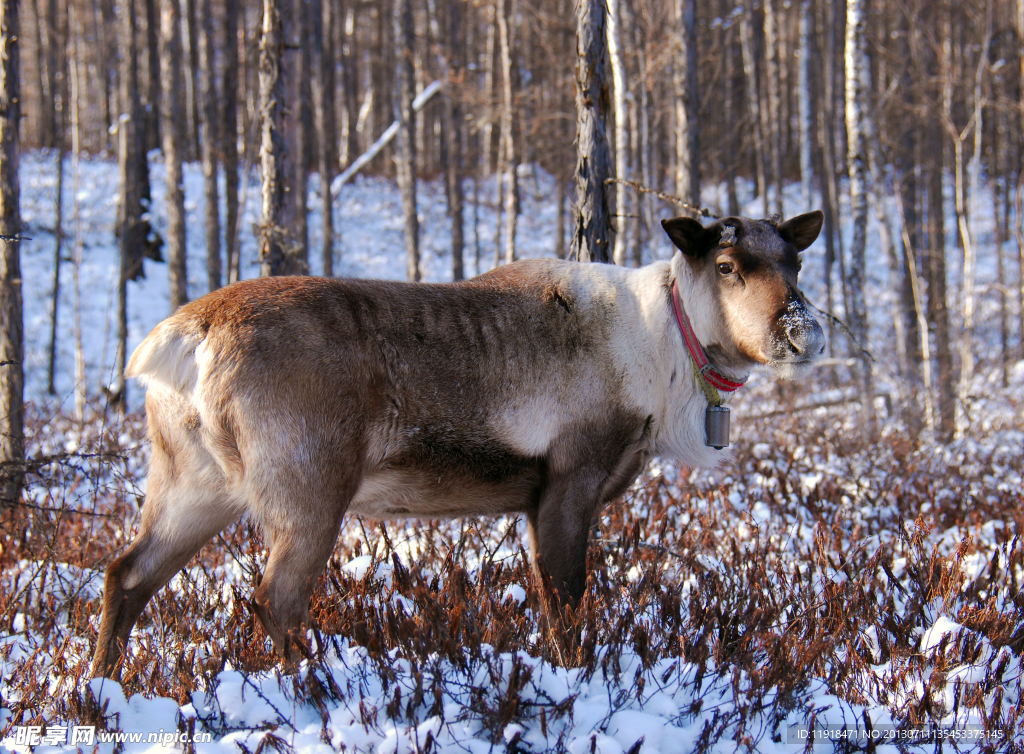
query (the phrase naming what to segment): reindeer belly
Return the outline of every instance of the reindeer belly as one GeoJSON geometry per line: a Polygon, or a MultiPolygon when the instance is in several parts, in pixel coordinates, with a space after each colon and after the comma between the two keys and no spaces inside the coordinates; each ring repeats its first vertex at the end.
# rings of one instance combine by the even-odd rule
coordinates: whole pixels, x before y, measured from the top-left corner
{"type": "Polygon", "coordinates": [[[390,465],[371,472],[364,477],[349,506],[349,512],[376,518],[411,517],[444,518],[479,515],[498,515],[521,512],[535,506],[540,483],[539,463],[535,462],[502,479],[488,480],[474,476],[470,469],[434,469],[417,466],[390,465]]]}

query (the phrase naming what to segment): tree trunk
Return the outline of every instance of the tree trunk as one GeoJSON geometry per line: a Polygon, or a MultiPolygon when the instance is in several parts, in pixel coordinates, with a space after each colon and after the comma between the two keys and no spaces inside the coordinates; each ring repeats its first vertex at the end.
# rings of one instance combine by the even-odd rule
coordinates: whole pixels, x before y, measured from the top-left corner
{"type": "MultiPolygon", "coordinates": [[[[614,107],[615,177],[621,180],[629,180],[629,139],[627,105],[627,90],[625,66],[622,48],[622,15],[620,11],[622,0],[608,0],[608,9],[607,40],[613,80],[614,107]]],[[[627,265],[627,235],[625,231],[629,223],[629,204],[626,184],[618,183],[615,187],[615,236],[613,258],[615,264],[622,266],[627,265]]]]}
{"type": "Polygon", "coordinates": [[[261,138],[260,156],[261,160],[261,212],[258,242],[262,277],[287,274],[293,245],[286,230],[281,227],[285,198],[285,182],[288,176],[287,162],[281,130],[285,105],[285,84],[282,69],[284,43],[277,0],[263,0],[262,33],[260,44],[259,71],[261,138]]]}
{"type": "MultiPolygon", "coordinates": [[[[864,0],[847,0],[846,46],[845,50],[846,86],[845,109],[848,146],[847,156],[850,186],[852,235],[850,265],[848,281],[850,295],[847,315],[851,332],[857,343],[859,350],[868,346],[868,326],[865,299],[866,271],[867,190],[866,181],[867,143],[869,129],[868,116],[870,86],[865,31],[864,0]]],[[[870,361],[866,354],[860,353],[860,385],[868,432],[874,435],[873,384],[870,361]]]]}
{"type": "MultiPolygon", "coordinates": [[[[723,59],[723,74],[722,93],[723,97],[722,118],[724,129],[722,136],[722,170],[726,183],[728,205],[727,210],[729,215],[735,216],[740,214],[736,183],[737,179],[736,169],[740,146],[737,142],[737,125],[734,120],[733,99],[734,58],[732,42],[735,24],[722,24],[719,35],[723,59]]],[[[729,0],[720,0],[720,18],[728,18],[731,9],[729,0]]]]}
{"type": "MultiPolygon", "coordinates": [[[[919,137],[914,130],[906,129],[898,148],[892,173],[897,185],[894,194],[900,211],[899,216],[903,240],[901,302],[906,334],[906,349],[905,362],[909,367],[904,379],[910,383],[913,392],[918,393],[924,375],[919,324],[924,314],[920,307],[922,282],[918,274],[918,251],[921,247],[921,235],[918,181],[918,165],[919,137]]],[[[909,63],[911,80],[921,78],[919,47],[908,32],[902,36],[898,50],[901,58],[909,63]]],[[[905,87],[904,92],[904,106],[914,109],[918,105],[920,94],[914,87],[905,87]]],[[[919,431],[922,423],[913,413],[907,422],[913,431],[919,431]]],[[[931,405],[931,397],[926,390],[926,418],[931,405]]]]}
{"type": "Polygon", "coordinates": [[[182,19],[180,35],[183,52],[183,61],[188,63],[187,74],[183,77],[184,89],[185,116],[182,120],[182,146],[184,150],[184,159],[193,159],[201,154],[199,143],[200,120],[201,120],[197,81],[199,66],[196,23],[196,3],[202,0],[180,0],[180,15],[182,19]]]}
{"type": "Polygon", "coordinates": [[[142,275],[142,249],[145,237],[142,216],[142,200],[144,193],[141,177],[141,166],[145,159],[138,134],[142,122],[137,72],[136,23],[134,0],[120,0],[118,9],[119,85],[118,152],[120,194],[118,226],[120,245],[120,266],[118,284],[117,343],[113,382],[107,389],[109,400],[122,411],[126,409],[124,373],[127,359],[128,322],[127,317],[127,282],[142,275]]]}
{"type": "MultiPolygon", "coordinates": [[[[1003,388],[1008,387],[1008,372],[1010,355],[1008,318],[1005,252],[1004,245],[1007,239],[1007,229],[1009,209],[1008,196],[1008,176],[1005,184],[996,178],[991,180],[991,185],[994,213],[997,277],[1000,284],[997,288],[1000,342],[1000,383],[1003,388]]],[[[1010,150],[1004,148],[1003,142],[1009,129],[1005,127],[1005,114],[1001,113],[996,115],[996,122],[994,129],[992,163],[999,166],[1001,158],[1010,150]]],[[[1007,158],[1006,164],[1011,164],[1007,158]]]]}
{"type": "Polygon", "coordinates": [[[812,188],[813,170],[811,154],[812,138],[812,122],[810,80],[810,50],[811,0],[801,0],[799,22],[799,75],[798,93],[800,148],[799,152],[802,190],[805,210],[813,206],[812,188]]]}
{"type": "MultiPolygon", "coordinates": [[[[637,156],[636,165],[640,178],[645,186],[653,186],[651,122],[651,94],[648,81],[648,65],[646,31],[635,14],[633,14],[633,41],[637,50],[639,101],[638,107],[637,156]]],[[[651,238],[654,225],[652,203],[648,194],[641,193],[637,198],[639,205],[640,224],[646,237],[651,238]]],[[[642,263],[642,249],[639,239],[634,252],[634,264],[639,267],[642,263]]]]}
{"type": "Polygon", "coordinates": [[[317,142],[318,171],[320,175],[320,189],[322,224],[321,255],[322,259],[322,275],[329,277],[334,275],[334,247],[335,237],[331,183],[333,159],[334,125],[334,80],[333,59],[329,51],[325,51],[324,34],[330,39],[333,25],[333,3],[329,0],[313,0],[311,8],[313,39],[312,70],[311,85],[312,89],[314,120],[317,142]]]}
{"type": "MultiPolygon", "coordinates": [[[[359,117],[356,40],[355,32],[356,12],[356,2],[350,2],[345,9],[345,20],[340,48],[342,68],[343,110],[342,148],[345,153],[341,162],[347,165],[360,151],[357,126],[359,117]]],[[[341,20],[340,12],[336,16],[337,21],[341,20]]]]}
{"type": "Polygon", "coordinates": [[[460,4],[451,4],[448,10],[448,46],[451,56],[449,75],[451,90],[446,92],[447,98],[445,102],[446,124],[451,130],[446,176],[448,185],[449,209],[452,225],[453,280],[464,279],[464,248],[465,244],[464,215],[465,198],[464,194],[466,137],[465,130],[466,125],[464,106],[465,95],[461,84],[457,85],[451,80],[464,81],[466,74],[465,62],[466,58],[463,42],[460,4]]]}
{"type": "Polygon", "coordinates": [[[185,216],[181,150],[183,126],[180,105],[183,93],[182,68],[181,27],[178,0],[160,0],[161,30],[160,56],[162,89],[161,98],[161,118],[162,148],[166,171],[167,241],[170,284],[170,304],[172,313],[188,301],[187,280],[185,216]]]}
{"type": "Polygon", "coordinates": [[[747,108],[748,126],[754,140],[755,170],[757,189],[762,199],[763,214],[767,217],[769,213],[764,139],[761,124],[761,118],[757,80],[756,62],[754,56],[751,24],[748,10],[744,10],[740,16],[740,33],[744,72],[747,108]]]}
{"type": "Polygon", "coordinates": [[[556,224],[555,254],[558,259],[565,259],[566,255],[565,237],[566,199],[565,182],[556,176],[555,180],[556,224]]]}
{"type": "MultiPolygon", "coordinates": [[[[934,332],[937,364],[938,414],[938,428],[939,438],[944,441],[951,439],[955,429],[955,410],[953,368],[950,344],[950,327],[947,301],[943,185],[944,149],[944,130],[939,118],[932,118],[930,132],[929,159],[925,159],[923,167],[926,175],[928,200],[928,251],[926,256],[928,288],[928,321],[934,332]]],[[[938,67],[943,68],[940,60],[938,67]]]]}
{"type": "Polygon", "coordinates": [[[220,239],[220,216],[218,180],[218,135],[217,96],[215,74],[215,39],[210,0],[195,0],[199,5],[198,29],[200,124],[200,139],[202,167],[204,178],[206,247],[208,288],[211,292],[222,286],[222,269],[220,239]]]}
{"type": "Polygon", "coordinates": [[[146,97],[144,108],[145,135],[144,139],[146,151],[159,148],[161,143],[159,130],[160,96],[161,85],[159,59],[159,48],[160,24],[159,15],[156,5],[158,0],[144,0],[146,16],[146,64],[147,68],[146,97]]]}
{"type": "Polygon", "coordinates": [[[70,57],[71,142],[72,168],[72,208],[75,239],[73,252],[75,383],[74,391],[75,405],[75,416],[78,422],[83,422],[87,403],[87,390],[81,316],[81,271],[84,253],[84,238],[80,206],[81,173],[80,166],[82,135],[81,119],[82,105],[81,87],[84,79],[79,73],[85,66],[82,40],[84,36],[83,30],[79,28],[80,16],[76,11],[75,3],[70,3],[69,8],[69,27],[72,46],[70,57]]]}
{"type": "Polygon", "coordinates": [[[67,150],[63,136],[63,124],[58,124],[57,133],[55,137],[58,146],[57,159],[57,187],[55,201],[56,222],[54,228],[55,243],[50,333],[47,374],[47,393],[52,396],[56,395],[55,379],[60,293],[61,295],[61,276],[62,250],[64,238],[63,227],[64,164],[67,150]]]}
{"type": "Polygon", "coordinates": [[[494,93],[495,71],[494,61],[496,50],[496,38],[498,23],[498,5],[503,0],[492,0],[488,5],[489,22],[487,26],[484,60],[484,90],[483,94],[484,106],[483,123],[481,127],[481,155],[482,177],[486,177],[491,172],[492,158],[494,93]]]}
{"type": "Polygon", "coordinates": [[[988,61],[989,46],[991,38],[991,2],[986,2],[986,36],[980,52],[975,74],[975,83],[973,96],[974,114],[973,120],[974,138],[974,149],[968,170],[968,186],[964,186],[962,145],[964,140],[953,129],[956,149],[956,178],[957,214],[964,250],[962,278],[962,330],[960,336],[960,374],[958,395],[961,408],[960,432],[966,431],[969,419],[965,413],[969,403],[974,370],[974,355],[972,344],[975,333],[975,286],[976,252],[974,243],[979,237],[977,223],[981,185],[981,161],[984,127],[983,75],[988,61]]]}
{"type": "MultiPolygon", "coordinates": [[[[1024,361],[1024,148],[1020,148],[1019,153],[1017,185],[1015,195],[1015,221],[1014,225],[1018,251],[1018,284],[1017,288],[1018,308],[1018,322],[1020,337],[1018,357],[1024,361]]],[[[1024,138],[1024,55],[1019,55],[1018,87],[1020,126],[1021,137],[1024,138]]],[[[1016,0],[1016,28],[1019,40],[1024,40],[1024,0],[1016,0]]]]}
{"type": "Polygon", "coordinates": [[[874,130],[874,125],[869,116],[865,115],[864,126],[864,140],[867,147],[868,167],[871,189],[870,201],[875,212],[879,233],[880,246],[889,266],[890,287],[892,291],[892,310],[897,356],[898,372],[901,378],[906,378],[911,368],[907,361],[906,329],[903,314],[901,296],[903,280],[901,259],[894,242],[891,219],[888,212],[887,199],[892,193],[887,191],[880,152],[874,130]]]}
{"type": "Polygon", "coordinates": [[[224,0],[224,61],[221,97],[223,101],[220,132],[221,142],[221,153],[225,176],[225,253],[227,269],[227,283],[233,283],[239,279],[239,249],[238,245],[239,225],[239,164],[238,141],[239,51],[239,36],[244,34],[244,26],[240,26],[239,0],[224,0]]]}
{"type": "Polygon", "coordinates": [[[24,396],[22,280],[20,266],[20,235],[21,231],[19,169],[19,133],[21,110],[19,83],[19,21],[17,0],[0,0],[0,508],[13,506],[19,502],[23,483],[25,451],[24,444],[24,396]]]}
{"type": "Polygon", "coordinates": [[[46,52],[49,45],[48,32],[40,0],[33,0],[29,18],[34,21],[35,74],[36,78],[34,86],[38,103],[35,109],[30,106],[26,109],[37,114],[36,123],[36,142],[41,146],[48,147],[53,146],[55,126],[53,121],[54,107],[54,94],[52,85],[56,80],[47,66],[46,52]]]}
{"type": "Polygon", "coordinates": [[[411,0],[393,0],[393,23],[396,71],[394,96],[395,118],[399,122],[397,158],[397,171],[405,221],[406,266],[407,278],[410,282],[418,282],[421,278],[419,252],[419,227],[417,209],[415,159],[415,115],[412,108],[414,80],[413,58],[415,38],[411,0]]]}
{"type": "Polygon", "coordinates": [[[308,274],[308,164],[310,120],[308,111],[309,89],[308,0],[282,0],[282,36],[284,40],[284,61],[282,75],[285,80],[285,93],[287,104],[283,112],[283,130],[288,171],[281,225],[288,231],[293,242],[287,260],[287,274],[308,274]]]}
{"type": "Polygon", "coordinates": [[[504,215],[505,219],[504,248],[504,263],[510,263],[515,261],[517,222],[520,206],[518,175],[518,160],[519,154],[514,136],[513,70],[511,54],[512,43],[509,17],[514,15],[514,9],[508,8],[509,0],[502,0],[502,6],[499,12],[498,19],[503,88],[502,95],[501,140],[504,149],[503,162],[505,168],[504,185],[504,215]]]}
{"type": "Polygon", "coordinates": [[[678,52],[673,58],[673,76],[675,111],[676,194],[694,207],[700,207],[698,132],[697,110],[699,103],[697,95],[696,46],[696,24],[694,0],[674,0],[674,12],[677,35],[678,52]]]}
{"type": "Polygon", "coordinates": [[[783,197],[783,159],[784,146],[780,127],[781,107],[779,64],[779,21],[776,0],[765,0],[764,12],[765,77],[767,100],[767,126],[765,133],[767,144],[770,151],[771,177],[775,190],[774,211],[780,215],[784,216],[783,197]]]}
{"type": "Polygon", "coordinates": [[[611,160],[606,131],[608,95],[604,72],[606,52],[605,13],[606,4],[602,0],[577,0],[576,12],[577,28],[576,108],[577,116],[577,158],[575,174],[576,198],[575,227],[572,238],[572,250],[576,259],[582,262],[611,262],[611,233],[606,182],[611,173],[611,160]]]}
{"type": "MultiPolygon", "coordinates": [[[[833,287],[833,269],[836,259],[842,255],[841,237],[838,231],[838,192],[836,178],[836,162],[833,150],[832,124],[835,120],[834,116],[832,84],[832,47],[830,43],[832,20],[824,8],[822,17],[817,25],[822,39],[822,44],[813,44],[812,55],[816,64],[811,67],[821,75],[814,78],[818,85],[812,92],[817,102],[817,107],[811,107],[817,113],[817,150],[819,165],[817,172],[821,178],[821,183],[824,217],[825,256],[823,274],[826,293],[826,309],[831,312],[836,308],[833,287]]],[[[828,338],[830,354],[834,349],[835,333],[833,322],[828,320],[828,338]]]]}
{"type": "Polygon", "coordinates": [[[458,281],[464,279],[464,232],[463,209],[464,202],[463,171],[462,111],[460,82],[464,73],[462,65],[459,8],[459,4],[451,4],[448,9],[448,23],[442,34],[435,0],[428,0],[427,6],[432,35],[437,47],[437,62],[444,86],[442,93],[442,162],[445,171],[446,193],[452,236],[452,264],[453,280],[458,281]]]}

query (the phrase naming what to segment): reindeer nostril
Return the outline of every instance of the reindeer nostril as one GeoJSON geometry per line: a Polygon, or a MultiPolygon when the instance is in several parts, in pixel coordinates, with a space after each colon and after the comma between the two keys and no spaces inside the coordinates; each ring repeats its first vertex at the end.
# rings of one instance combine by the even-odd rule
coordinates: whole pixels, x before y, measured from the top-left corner
{"type": "Polygon", "coordinates": [[[806,349],[806,334],[800,327],[786,327],[786,335],[790,349],[794,354],[799,355],[803,353],[806,349]]]}

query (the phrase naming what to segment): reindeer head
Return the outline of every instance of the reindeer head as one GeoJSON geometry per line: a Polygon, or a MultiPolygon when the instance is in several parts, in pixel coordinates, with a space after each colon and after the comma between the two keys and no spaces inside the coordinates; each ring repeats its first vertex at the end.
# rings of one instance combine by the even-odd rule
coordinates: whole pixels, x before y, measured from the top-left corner
{"type": "Polygon", "coordinates": [[[755,363],[768,365],[783,377],[795,377],[825,352],[825,340],[821,328],[805,306],[797,286],[801,252],[818,238],[824,215],[817,210],[780,223],[777,215],[764,221],[729,216],[706,228],[695,219],[683,217],[662,221],[662,225],[680,251],[671,264],[679,285],[680,294],[695,331],[715,365],[743,372],[755,363]]]}

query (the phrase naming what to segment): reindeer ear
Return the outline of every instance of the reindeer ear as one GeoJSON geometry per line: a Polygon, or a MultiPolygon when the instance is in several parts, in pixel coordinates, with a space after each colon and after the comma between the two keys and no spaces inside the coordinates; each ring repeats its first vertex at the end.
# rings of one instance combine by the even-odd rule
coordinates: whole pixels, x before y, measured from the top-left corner
{"type": "Polygon", "coordinates": [[[697,220],[686,217],[679,217],[661,221],[664,229],[676,247],[686,255],[693,258],[701,258],[717,245],[721,228],[714,230],[706,228],[697,220]]]}
{"type": "Polygon", "coordinates": [[[802,251],[811,245],[819,235],[824,218],[823,212],[819,210],[803,214],[790,219],[778,226],[778,233],[786,241],[794,246],[798,251],[802,251]]]}

